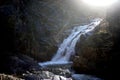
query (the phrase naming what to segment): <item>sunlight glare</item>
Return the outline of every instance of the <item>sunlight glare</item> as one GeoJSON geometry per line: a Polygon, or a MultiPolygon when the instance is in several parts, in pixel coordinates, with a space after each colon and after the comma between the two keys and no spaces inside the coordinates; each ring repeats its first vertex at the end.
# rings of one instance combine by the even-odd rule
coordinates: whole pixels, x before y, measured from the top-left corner
{"type": "Polygon", "coordinates": [[[111,5],[117,2],[119,0],[81,0],[84,2],[89,5],[93,6],[102,7],[106,7],[111,5]]]}

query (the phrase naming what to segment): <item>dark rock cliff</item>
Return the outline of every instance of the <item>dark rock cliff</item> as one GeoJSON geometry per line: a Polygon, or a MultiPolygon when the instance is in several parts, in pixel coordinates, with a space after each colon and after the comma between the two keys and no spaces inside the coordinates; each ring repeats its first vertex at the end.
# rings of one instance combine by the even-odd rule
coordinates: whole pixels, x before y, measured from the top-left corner
{"type": "Polygon", "coordinates": [[[119,43],[120,39],[120,7],[118,2],[117,4],[112,6],[113,7],[108,8],[107,12],[107,16],[96,29],[92,35],[88,37],[84,37],[84,35],[82,36],[80,41],[77,43],[76,47],[76,51],[77,57],[76,55],[74,59],[74,63],[73,67],[76,71],[78,73],[83,73],[92,74],[101,77],[106,80],[113,80],[119,78],[119,74],[118,76],[119,71],[120,51],[119,52],[120,47],[119,43]]]}

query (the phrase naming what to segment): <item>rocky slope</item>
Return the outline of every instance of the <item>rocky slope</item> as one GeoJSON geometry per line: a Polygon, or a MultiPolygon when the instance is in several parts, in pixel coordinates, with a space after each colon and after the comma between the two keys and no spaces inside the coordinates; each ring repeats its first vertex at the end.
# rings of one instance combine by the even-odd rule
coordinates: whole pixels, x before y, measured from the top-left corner
{"type": "Polygon", "coordinates": [[[119,69],[119,57],[120,53],[119,49],[120,49],[119,43],[120,35],[120,15],[119,17],[120,11],[120,7],[118,2],[117,4],[109,8],[107,12],[107,16],[96,29],[93,34],[93,35],[87,37],[84,35],[82,36],[80,40],[77,44],[76,49],[76,54],[77,54],[73,60],[74,60],[74,64],[73,67],[76,71],[78,73],[84,73],[96,75],[102,77],[106,80],[114,80],[115,78],[119,78],[117,73],[119,69]]]}

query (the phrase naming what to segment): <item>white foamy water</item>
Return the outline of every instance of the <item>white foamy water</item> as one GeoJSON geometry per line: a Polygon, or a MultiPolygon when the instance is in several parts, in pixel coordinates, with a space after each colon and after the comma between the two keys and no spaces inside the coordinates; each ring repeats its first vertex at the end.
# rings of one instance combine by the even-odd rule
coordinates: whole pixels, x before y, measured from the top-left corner
{"type": "Polygon", "coordinates": [[[74,27],[70,35],[65,39],[64,38],[63,44],[62,42],[60,46],[57,51],[57,52],[54,57],[53,57],[51,61],[43,63],[39,63],[39,65],[46,65],[49,64],[47,65],[51,64],[49,65],[54,64],[63,64],[61,63],[66,64],[67,63],[72,55],[75,55],[75,47],[78,40],[79,38],[80,40],[80,36],[86,34],[88,34],[94,30],[94,28],[98,26],[102,20],[103,19],[97,18],[93,20],[90,24],[82,26],[74,27]]]}
{"type": "Polygon", "coordinates": [[[90,31],[91,33],[92,29],[93,31],[95,27],[100,24],[101,20],[100,18],[96,18],[98,19],[94,19],[90,24],[82,26],[75,27],[72,31],[72,32],[63,42],[58,49],[57,53],[56,54],[52,59],[51,61],[69,61],[69,60],[72,54],[73,56],[75,53],[75,47],[78,40],[79,38],[80,40],[80,36],[86,34],[87,33],[88,35],[90,31]]]}

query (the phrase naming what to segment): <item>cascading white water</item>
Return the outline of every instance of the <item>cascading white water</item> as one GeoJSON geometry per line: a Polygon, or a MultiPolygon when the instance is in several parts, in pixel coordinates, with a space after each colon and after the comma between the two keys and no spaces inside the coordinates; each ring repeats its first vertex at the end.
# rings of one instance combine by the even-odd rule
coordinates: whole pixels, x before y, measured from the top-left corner
{"type": "Polygon", "coordinates": [[[63,42],[60,46],[56,54],[52,59],[51,61],[69,61],[70,57],[70,56],[75,54],[75,46],[77,42],[81,35],[83,35],[92,31],[101,21],[101,19],[99,18],[95,19],[94,19],[90,24],[82,26],[75,27],[72,32],[63,42]]]}
{"type": "Polygon", "coordinates": [[[79,38],[80,40],[80,36],[85,34],[89,34],[90,32],[94,30],[95,27],[99,25],[102,20],[103,19],[97,18],[93,20],[90,24],[82,26],[75,27],[72,31],[70,35],[65,39],[58,49],[57,53],[56,54],[52,59],[51,61],[43,63],[39,63],[39,65],[43,65],[41,66],[46,65],[61,64],[67,64],[72,54],[73,56],[75,53],[75,47],[78,40],[79,38]]]}

